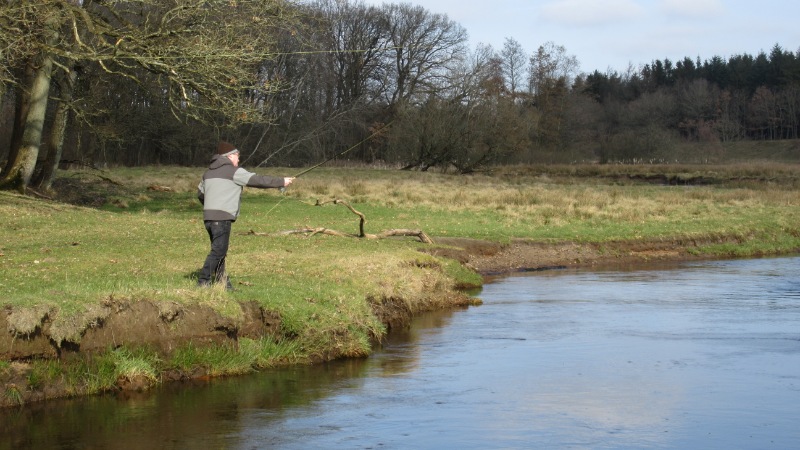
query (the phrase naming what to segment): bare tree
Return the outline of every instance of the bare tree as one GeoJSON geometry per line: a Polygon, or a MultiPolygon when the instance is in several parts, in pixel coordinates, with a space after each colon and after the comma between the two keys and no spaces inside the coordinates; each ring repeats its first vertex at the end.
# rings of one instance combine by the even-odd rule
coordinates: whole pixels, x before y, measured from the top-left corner
{"type": "Polygon", "coordinates": [[[70,69],[69,72],[60,72],[57,83],[60,98],[58,99],[56,111],[54,116],[49,138],[45,147],[47,150],[46,156],[33,182],[39,189],[49,190],[52,184],[53,177],[61,159],[64,140],[69,117],[70,109],[74,88],[78,75],[76,69],[70,69]]]}
{"type": "MultiPolygon", "coordinates": [[[[13,149],[0,185],[23,189],[30,181],[38,155],[45,123],[52,67],[69,71],[74,64],[86,65],[104,78],[126,79],[140,85],[159,86],[159,95],[167,100],[173,115],[184,120],[214,121],[222,117],[229,122],[258,120],[263,109],[254,93],[272,90],[273,86],[258,77],[258,66],[271,55],[273,30],[289,23],[291,9],[280,0],[250,0],[242,3],[219,0],[123,0],[112,2],[85,0],[43,0],[39,2],[8,1],[0,11],[0,41],[16,45],[2,54],[11,68],[3,74],[19,72],[25,64],[35,68],[27,104],[19,107],[27,109],[19,152],[13,149]],[[19,29],[26,30],[28,39],[22,42],[10,36],[19,29]]],[[[12,78],[14,84],[23,78],[12,78]]]]}
{"type": "Polygon", "coordinates": [[[506,38],[503,48],[500,54],[502,63],[501,65],[506,87],[513,97],[517,96],[524,85],[525,75],[525,69],[528,62],[525,52],[521,44],[513,38],[506,38]]]}
{"type": "Polygon", "coordinates": [[[678,127],[685,137],[691,140],[707,140],[711,139],[710,131],[714,123],[719,117],[718,105],[720,93],[718,88],[703,78],[689,81],[677,81],[676,86],[676,94],[678,109],[680,115],[678,127]]]}
{"type": "Polygon", "coordinates": [[[557,45],[552,42],[547,42],[539,47],[535,53],[531,55],[529,62],[529,92],[535,96],[547,96],[551,87],[559,83],[566,86],[570,86],[574,78],[578,74],[579,68],[579,63],[577,59],[574,55],[568,55],[565,47],[557,45]]]}
{"type": "Polygon", "coordinates": [[[522,152],[528,145],[527,137],[529,121],[505,90],[498,58],[490,46],[479,46],[469,59],[465,59],[449,72],[449,89],[430,94],[426,102],[420,106],[404,104],[394,137],[394,146],[411,150],[401,157],[407,169],[427,170],[432,167],[448,170],[453,168],[460,173],[474,172],[487,165],[505,160],[510,155],[522,152]]]}
{"type": "Polygon", "coordinates": [[[567,127],[565,127],[567,99],[571,84],[579,68],[579,64],[575,56],[567,54],[566,49],[551,42],[548,42],[538,48],[536,52],[530,57],[529,78],[529,90],[535,105],[541,113],[540,118],[538,142],[544,146],[556,148],[562,145],[562,134],[567,127]]]}
{"type": "MultiPolygon", "coordinates": [[[[22,129],[18,148],[11,152],[0,182],[0,187],[15,188],[24,193],[33,174],[43,133],[54,57],[53,53],[49,48],[55,46],[59,38],[58,28],[62,19],[59,11],[49,11],[46,4],[40,4],[38,10],[21,7],[17,15],[4,14],[3,21],[16,22],[18,26],[28,30],[37,28],[41,30],[37,37],[43,45],[38,55],[27,54],[32,59],[28,64],[33,70],[28,93],[19,97],[28,104],[18,104],[25,111],[17,115],[21,122],[18,126],[22,129]]],[[[28,86],[21,88],[27,90],[28,86]]]]}
{"type": "Polygon", "coordinates": [[[388,40],[388,32],[386,22],[376,7],[331,0],[326,0],[319,3],[320,12],[323,16],[330,35],[330,46],[332,51],[328,54],[331,61],[333,79],[336,83],[335,108],[340,109],[357,101],[373,101],[377,92],[368,92],[370,83],[380,82],[383,78],[381,60],[386,51],[388,40]]]}
{"type": "Polygon", "coordinates": [[[780,122],[780,109],[777,97],[771,90],[766,87],[760,87],[755,91],[750,102],[750,112],[749,121],[750,133],[758,138],[765,139],[775,139],[777,135],[778,126],[780,122]]]}
{"type": "Polygon", "coordinates": [[[447,67],[462,58],[466,48],[467,34],[463,27],[449,19],[446,15],[431,13],[421,7],[405,3],[400,5],[384,4],[384,13],[388,22],[390,44],[392,51],[392,65],[389,74],[387,100],[390,105],[396,105],[400,102],[409,101],[416,97],[420,101],[424,101],[430,93],[438,91],[447,82],[447,67]]]}

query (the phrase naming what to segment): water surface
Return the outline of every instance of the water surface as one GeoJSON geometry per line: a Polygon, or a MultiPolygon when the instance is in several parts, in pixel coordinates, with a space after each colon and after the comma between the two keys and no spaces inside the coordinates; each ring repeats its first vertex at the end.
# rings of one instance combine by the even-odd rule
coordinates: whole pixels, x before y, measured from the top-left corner
{"type": "Polygon", "coordinates": [[[560,270],[505,278],[486,286],[480,294],[483,306],[425,315],[404,332],[394,333],[384,347],[369,358],[264,373],[201,384],[168,385],[154,393],[63,401],[2,413],[1,447],[8,448],[460,448],[649,448],[800,449],[800,257],[660,265],[640,270],[560,270]]]}

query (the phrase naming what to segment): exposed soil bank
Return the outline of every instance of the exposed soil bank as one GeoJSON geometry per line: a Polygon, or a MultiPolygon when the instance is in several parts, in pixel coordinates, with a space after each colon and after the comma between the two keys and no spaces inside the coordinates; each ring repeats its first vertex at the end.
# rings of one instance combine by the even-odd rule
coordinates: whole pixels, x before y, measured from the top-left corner
{"type": "MultiPolygon", "coordinates": [[[[166,305],[145,301],[129,302],[109,299],[84,318],[77,329],[68,331],[53,328],[53,311],[46,310],[21,312],[6,308],[0,310],[0,359],[14,362],[9,369],[0,370],[0,407],[71,395],[66,386],[45,386],[33,388],[27,384],[30,365],[25,362],[35,358],[66,359],[79,355],[102,351],[122,345],[150,345],[166,355],[182,345],[235,344],[241,338],[282,337],[280,316],[259,306],[255,301],[241,303],[243,319],[235,321],[206,306],[166,305]]],[[[709,242],[675,240],[653,241],[629,241],[598,244],[557,243],[547,244],[518,240],[505,244],[462,238],[438,238],[436,246],[430,247],[429,253],[455,259],[486,277],[522,271],[545,270],[555,268],[631,263],[660,260],[685,260],[700,259],[693,250],[709,242]]],[[[415,312],[469,305],[476,301],[466,295],[447,295],[442,298],[431,292],[431,297],[424,300],[424,305],[413,305],[414,310],[402,299],[391,298],[369,299],[373,312],[389,329],[407,327],[415,312]]],[[[168,381],[206,376],[202,368],[189,373],[163,373],[161,378],[168,381]]],[[[118,381],[118,389],[140,389],[148,387],[134,380],[118,381]]],[[[343,356],[333,351],[319,356],[319,360],[334,359],[343,356]]],[[[725,242],[725,237],[713,242],[725,242]]]]}
{"type": "Polygon", "coordinates": [[[680,261],[685,260],[708,259],[710,256],[700,256],[699,247],[711,244],[738,242],[736,238],[728,237],[720,237],[701,240],[687,239],[620,241],[601,243],[576,243],[572,242],[552,243],[533,242],[523,239],[516,239],[507,244],[460,238],[439,238],[435,241],[442,246],[432,249],[430,253],[455,259],[486,277],[519,272],[545,270],[557,268],[612,265],[664,260],[680,261]]]}

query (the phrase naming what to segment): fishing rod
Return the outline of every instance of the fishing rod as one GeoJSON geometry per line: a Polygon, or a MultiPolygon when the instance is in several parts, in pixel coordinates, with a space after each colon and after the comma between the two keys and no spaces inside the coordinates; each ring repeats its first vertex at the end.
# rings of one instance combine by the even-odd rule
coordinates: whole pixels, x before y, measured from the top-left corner
{"type": "MultiPolygon", "coordinates": [[[[293,178],[297,178],[316,169],[321,166],[333,160],[342,156],[356,148],[374,137],[379,134],[390,126],[393,121],[390,121],[368,136],[357,143],[346,149],[323,161],[300,172],[293,176],[293,178]]],[[[286,189],[282,187],[281,192],[282,192],[286,189]]]]}
{"type": "MultiPolygon", "coordinates": [[[[370,139],[374,137],[386,129],[392,124],[393,120],[392,120],[368,136],[352,146],[337,154],[319,163],[296,174],[293,178],[299,177],[331,161],[336,158],[340,157],[349,152],[370,139]]],[[[267,216],[288,197],[283,196],[266,214],[267,216]]],[[[283,186],[278,189],[282,195],[285,191],[286,187],[283,186]]]]}
{"type": "Polygon", "coordinates": [[[390,126],[392,122],[389,122],[381,127],[371,134],[357,143],[341,152],[331,157],[326,160],[300,172],[293,177],[296,178],[309,172],[351,151],[379,134],[390,126]]]}
{"type": "MultiPolygon", "coordinates": [[[[255,167],[260,167],[267,163],[271,158],[285,149],[291,147],[297,147],[305,141],[312,139],[316,134],[318,132],[331,124],[329,123],[350,111],[351,110],[343,110],[331,116],[331,117],[311,131],[305,134],[302,138],[286,143],[270,154],[260,163],[255,167]]],[[[267,131],[266,130],[262,136],[266,135],[267,131]]],[[[260,143],[261,139],[256,147],[257,148],[260,143]]]]}

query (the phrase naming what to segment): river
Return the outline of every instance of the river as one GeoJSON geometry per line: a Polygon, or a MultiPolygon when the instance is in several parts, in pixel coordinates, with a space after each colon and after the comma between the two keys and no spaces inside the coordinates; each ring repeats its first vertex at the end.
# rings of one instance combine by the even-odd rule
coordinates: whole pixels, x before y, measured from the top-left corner
{"type": "Polygon", "coordinates": [[[653,265],[635,269],[557,270],[506,277],[487,284],[479,294],[484,305],[423,315],[406,331],[392,333],[387,342],[369,358],[336,362],[312,367],[297,367],[208,382],[171,384],[149,392],[59,401],[1,412],[0,448],[71,449],[154,449],[359,448],[363,449],[434,448],[570,448],[579,449],[622,448],[787,449],[800,446],[800,257],[777,258],[653,265]]]}

